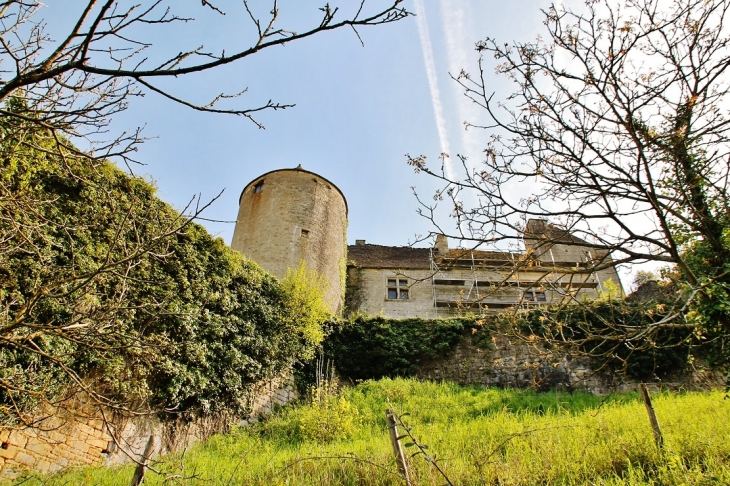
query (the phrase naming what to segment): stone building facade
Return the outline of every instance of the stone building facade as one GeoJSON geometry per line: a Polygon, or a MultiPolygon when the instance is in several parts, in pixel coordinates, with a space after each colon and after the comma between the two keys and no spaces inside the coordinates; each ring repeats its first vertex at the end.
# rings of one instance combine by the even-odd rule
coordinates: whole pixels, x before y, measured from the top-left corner
{"type": "Polygon", "coordinates": [[[609,254],[595,251],[589,244],[542,220],[529,220],[523,238],[526,251],[518,253],[449,248],[447,237],[439,235],[433,248],[391,247],[367,244],[361,239],[348,248],[346,307],[347,313],[362,313],[395,318],[418,317],[428,318],[449,317],[466,313],[482,314],[508,308],[526,308],[573,299],[595,299],[604,291],[621,289],[618,275],[609,254]],[[606,285],[611,280],[616,286],[606,285]]]}

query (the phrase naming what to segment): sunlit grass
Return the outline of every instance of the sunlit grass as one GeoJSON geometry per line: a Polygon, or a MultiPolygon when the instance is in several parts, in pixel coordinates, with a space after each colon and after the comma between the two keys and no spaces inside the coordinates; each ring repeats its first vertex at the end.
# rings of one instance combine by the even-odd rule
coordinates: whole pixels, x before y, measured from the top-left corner
{"type": "MultiPolygon", "coordinates": [[[[361,484],[366,485],[403,484],[397,475],[385,425],[385,411],[389,401],[397,411],[411,413],[404,418],[419,441],[427,445],[454,484],[486,484],[533,485],[537,484],[664,485],[730,484],[730,402],[720,393],[665,393],[653,395],[654,406],[665,437],[666,447],[660,452],[655,445],[643,403],[636,393],[603,398],[589,395],[489,389],[403,380],[383,380],[364,383],[342,393],[350,408],[292,407],[280,411],[266,423],[214,438],[185,452],[163,458],[154,465],[167,476],[178,476],[180,484],[313,485],[361,484]],[[329,422],[350,421],[355,410],[356,430],[350,437],[325,442],[332,437],[324,433],[319,440],[302,440],[299,427],[326,416],[329,422]],[[348,411],[349,417],[339,417],[337,410],[348,411]]],[[[133,466],[117,468],[83,468],[49,478],[32,479],[25,484],[69,484],[128,485],[133,474],[133,466]]],[[[413,477],[418,485],[441,485],[446,482],[419,456],[411,460],[413,477]]],[[[150,473],[145,484],[165,484],[165,477],[150,473]]]]}

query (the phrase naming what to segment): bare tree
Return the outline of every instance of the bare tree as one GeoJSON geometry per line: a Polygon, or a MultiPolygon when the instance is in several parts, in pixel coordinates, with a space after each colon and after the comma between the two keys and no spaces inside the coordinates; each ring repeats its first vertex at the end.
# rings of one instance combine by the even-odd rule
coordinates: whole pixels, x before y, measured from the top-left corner
{"type": "MultiPolygon", "coordinates": [[[[108,163],[110,159],[129,164],[143,138],[140,131],[109,135],[110,120],[143,93],[153,93],[196,110],[243,117],[263,129],[255,114],[294,106],[270,101],[258,106],[237,106],[246,91],[218,94],[203,106],[175,95],[174,84],[161,81],[218,68],[266,50],[331,30],[350,27],[359,39],[358,28],[395,22],[410,15],[397,0],[389,0],[374,10],[363,0],[348,17],[326,4],[320,10],[318,22],[303,26],[279,26],[279,2],[272,0],[263,17],[257,14],[262,7],[246,0],[228,6],[236,10],[254,38],[250,45],[217,53],[210,52],[191,38],[177,37],[178,44],[153,45],[144,41],[149,29],[160,29],[169,24],[189,25],[194,19],[175,14],[176,1],[154,0],[133,4],[120,0],[88,0],[68,33],[54,41],[48,34],[40,0],[0,0],[0,423],[37,426],[42,404],[60,406],[79,393],[103,407],[135,413],[174,407],[193,398],[180,386],[172,402],[155,396],[147,381],[163,382],[170,377],[148,375],[170,372],[170,365],[158,366],[166,353],[178,352],[190,338],[183,334],[202,321],[201,315],[215,315],[216,298],[227,284],[230,291],[262,292],[262,302],[274,297],[264,279],[247,285],[243,274],[235,268],[214,283],[216,272],[226,270],[236,260],[192,222],[206,206],[195,199],[179,214],[154,197],[154,189],[142,180],[126,177],[108,163]],[[201,287],[191,293],[207,308],[188,309],[190,285],[224,285],[217,292],[201,287]],[[91,150],[76,148],[85,139],[91,150]],[[195,283],[185,272],[198,272],[195,283]]],[[[297,358],[296,345],[277,341],[295,334],[295,330],[274,329],[287,320],[273,314],[239,327],[245,333],[261,324],[271,336],[242,346],[254,346],[236,357],[260,362],[235,372],[244,383],[265,379],[278,363],[297,358]]],[[[225,397],[206,398],[193,405],[206,412],[225,402],[225,397]]],[[[203,12],[224,15],[222,2],[202,1],[203,12]]]]}
{"type": "MultiPolygon", "coordinates": [[[[576,237],[572,240],[559,233],[541,244],[586,245],[613,257],[590,262],[595,270],[614,264],[667,263],[683,290],[680,301],[662,318],[636,324],[608,323],[601,336],[583,334],[584,339],[648,345],[659,328],[710,329],[717,337],[730,334],[727,305],[730,300],[730,241],[728,237],[728,178],[730,174],[729,86],[730,42],[727,19],[730,3],[726,0],[612,0],[604,2],[588,1],[578,11],[554,6],[544,12],[547,38],[525,43],[505,44],[489,38],[476,44],[477,52],[496,59],[496,71],[513,83],[514,91],[504,101],[495,100],[486,71],[488,61],[481,56],[476,76],[463,71],[453,78],[463,86],[467,97],[484,109],[489,122],[466,126],[485,129],[490,135],[482,160],[475,163],[463,156],[457,157],[463,175],[453,181],[442,171],[428,167],[423,156],[408,159],[412,166],[442,180],[446,187],[437,196],[451,202],[458,230],[454,236],[479,244],[504,244],[521,238],[529,219],[545,219],[576,237]]],[[[424,204],[423,213],[431,218],[434,205],[424,204]]]]}
{"type": "MultiPolygon", "coordinates": [[[[24,116],[45,127],[60,131],[68,136],[91,138],[95,145],[94,155],[101,157],[120,157],[127,161],[135,146],[141,142],[139,132],[123,134],[111,140],[94,136],[105,132],[111,117],[125,109],[131,99],[148,91],[199,111],[241,116],[264,128],[253,116],[263,111],[289,108],[294,105],[269,101],[259,106],[219,106],[247,92],[216,94],[208,104],[198,104],[175,95],[161,80],[209,70],[243,60],[264,50],[294,42],[322,32],[350,27],[358,37],[357,28],[395,22],[411,14],[399,5],[403,0],[388,0],[382,8],[370,11],[364,0],[350,18],[326,4],[321,9],[320,20],[312,25],[296,26],[279,26],[280,9],[277,0],[270,2],[270,11],[262,17],[256,14],[261,9],[244,0],[230,7],[240,15],[242,25],[249,25],[254,41],[248,46],[232,46],[231,51],[209,52],[193,38],[179,37],[178,41],[156,46],[144,41],[149,30],[164,28],[166,24],[193,24],[193,18],[176,15],[174,2],[158,0],[132,4],[119,0],[89,0],[71,30],[58,41],[53,41],[46,32],[47,24],[38,18],[42,13],[43,4],[35,0],[7,0],[0,3],[0,104],[13,96],[22,96],[27,102],[27,113],[0,111],[3,116],[24,116]]],[[[202,8],[226,15],[214,2],[203,1],[202,8]]]]}

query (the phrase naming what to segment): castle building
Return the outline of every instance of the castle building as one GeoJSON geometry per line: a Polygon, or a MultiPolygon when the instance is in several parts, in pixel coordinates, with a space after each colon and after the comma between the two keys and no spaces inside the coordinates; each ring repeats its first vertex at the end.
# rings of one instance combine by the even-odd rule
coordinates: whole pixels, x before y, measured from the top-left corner
{"type": "Polygon", "coordinates": [[[328,180],[300,167],[271,171],[251,181],[244,189],[239,200],[239,212],[231,246],[279,278],[283,278],[287,270],[305,262],[309,270],[318,272],[328,283],[326,300],[335,314],[363,313],[394,318],[417,317],[430,318],[455,316],[465,313],[482,314],[509,308],[526,308],[577,299],[595,299],[606,289],[606,282],[613,281],[620,290],[619,278],[610,256],[562,229],[543,220],[532,219],[527,222],[523,236],[524,252],[503,252],[449,247],[448,238],[438,234],[433,248],[394,247],[366,244],[364,240],[356,240],[356,245],[346,246],[347,204],[343,193],[328,180]]]}
{"type": "Polygon", "coordinates": [[[594,299],[609,288],[608,281],[619,284],[619,278],[608,254],[596,251],[587,243],[544,221],[534,219],[528,221],[523,240],[526,251],[517,253],[455,248],[449,248],[447,237],[438,234],[434,248],[391,247],[369,244],[357,239],[356,245],[348,247],[347,285],[345,305],[347,313],[362,313],[397,318],[416,317],[433,318],[458,316],[466,313],[483,314],[510,308],[527,308],[570,300],[594,299]],[[596,262],[601,262],[601,270],[591,271],[596,262]]]}
{"type": "Polygon", "coordinates": [[[347,202],[341,191],[328,180],[312,172],[304,170],[301,165],[294,169],[282,169],[269,172],[258,177],[245,186],[239,199],[239,210],[231,247],[257,263],[265,270],[282,280],[289,268],[296,268],[304,261],[308,270],[319,273],[327,283],[325,298],[332,312],[336,314],[342,314],[344,279],[344,269],[346,254],[347,202]]]}

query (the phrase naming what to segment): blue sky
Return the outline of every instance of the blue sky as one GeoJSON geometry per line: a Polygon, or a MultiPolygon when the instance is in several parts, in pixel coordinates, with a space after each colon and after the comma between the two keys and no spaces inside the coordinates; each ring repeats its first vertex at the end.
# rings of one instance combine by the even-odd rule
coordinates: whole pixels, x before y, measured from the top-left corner
{"type": "MultiPolygon", "coordinates": [[[[542,27],[541,9],[550,5],[548,1],[440,0],[406,0],[405,7],[421,15],[393,24],[360,29],[364,48],[351,30],[327,32],[255,55],[231,66],[166,82],[173,94],[203,104],[221,92],[249,91],[239,102],[251,106],[270,100],[296,104],[295,108],[263,114],[257,118],[267,127],[263,131],[243,118],[194,112],[151,93],[133,101],[128,110],[113,119],[112,133],[144,126],[144,135],[152,138],[141,147],[138,158],[146,164],[133,170],[154,180],[163,199],[180,209],[197,193],[208,199],[225,190],[204,216],[214,220],[232,221],[236,218],[238,196],[245,185],[260,174],[276,169],[300,165],[329,179],[343,191],[349,203],[349,242],[359,239],[383,245],[405,245],[433,228],[415,213],[418,206],[410,188],[414,187],[427,199],[436,186],[426,175],[416,175],[406,163],[405,153],[425,155],[434,163],[442,151],[465,154],[477,161],[488,133],[464,130],[463,121],[478,122],[482,113],[470,104],[448,72],[475,71],[478,57],[473,43],[488,36],[506,42],[535,39],[542,27]]],[[[251,41],[253,32],[239,1],[216,2],[228,14],[224,17],[201,7],[199,0],[170,3],[175,11],[195,17],[195,22],[140,31],[141,37],[155,45],[149,55],[153,57],[201,46],[216,52],[225,47],[228,52],[251,41]]],[[[317,21],[322,1],[279,1],[281,27],[303,28],[317,21]]],[[[67,1],[49,0],[40,15],[48,21],[51,34],[58,39],[77,14],[67,1]]],[[[231,242],[233,223],[202,222],[211,232],[231,242]]],[[[347,12],[359,2],[329,2],[347,12]]],[[[494,90],[499,94],[506,80],[493,75],[494,90]]],[[[365,7],[374,10],[388,1],[370,0],[365,7]]],[[[270,2],[257,2],[269,8],[270,2]]]]}

